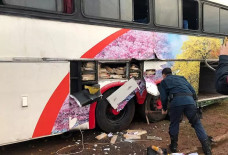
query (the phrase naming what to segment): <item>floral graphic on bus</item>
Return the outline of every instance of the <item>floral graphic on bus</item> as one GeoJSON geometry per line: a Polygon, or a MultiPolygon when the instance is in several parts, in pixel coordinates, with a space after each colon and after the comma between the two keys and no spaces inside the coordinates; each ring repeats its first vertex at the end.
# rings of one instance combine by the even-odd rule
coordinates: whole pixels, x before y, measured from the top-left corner
{"type": "Polygon", "coordinates": [[[154,59],[156,53],[156,56],[162,59],[173,58],[172,53],[169,52],[169,46],[167,38],[167,34],[161,33],[152,32],[135,30],[130,30],[115,40],[101,51],[95,58],[98,59],[133,59],[131,58],[140,59],[154,59]]]}
{"type": "Polygon", "coordinates": [[[79,108],[78,103],[76,103],[74,99],[73,99],[69,96],[68,96],[63,105],[61,109],[55,122],[55,124],[52,131],[52,134],[55,134],[65,132],[70,130],[69,125],[69,118],[76,118],[77,120],[76,124],[72,127],[75,128],[78,126],[89,122],[89,115],[90,105],[84,107],[80,107],[79,108]]]}
{"type": "MultiPolygon", "coordinates": [[[[196,91],[198,91],[199,81],[199,77],[200,61],[188,61],[191,59],[198,59],[202,60],[207,59],[214,59],[218,58],[218,52],[220,48],[222,41],[221,39],[204,37],[200,37],[183,35],[144,31],[138,30],[130,30],[116,39],[108,45],[95,56],[95,59],[110,59],[114,60],[123,59],[137,59],[144,60],[153,59],[172,60],[170,61],[164,61],[156,68],[155,75],[147,76],[145,72],[143,80],[139,80],[140,89],[138,89],[134,92],[129,95],[124,101],[120,103],[117,109],[118,111],[122,110],[125,106],[134,96],[136,92],[140,91],[140,94],[145,90],[147,85],[153,84],[157,81],[162,80],[162,76],[161,72],[163,68],[169,67],[172,68],[174,74],[184,76],[193,86],[196,91]],[[183,60],[181,61],[174,61],[176,60],[183,60]]],[[[58,133],[65,132],[69,130],[69,118],[76,118],[77,120],[73,128],[75,128],[80,125],[85,124],[89,122],[89,116],[90,106],[80,107],[78,105],[74,100],[68,97],[64,103],[59,113],[52,131],[52,134],[58,133]]],[[[152,66],[156,61],[150,64],[152,66]]]]}

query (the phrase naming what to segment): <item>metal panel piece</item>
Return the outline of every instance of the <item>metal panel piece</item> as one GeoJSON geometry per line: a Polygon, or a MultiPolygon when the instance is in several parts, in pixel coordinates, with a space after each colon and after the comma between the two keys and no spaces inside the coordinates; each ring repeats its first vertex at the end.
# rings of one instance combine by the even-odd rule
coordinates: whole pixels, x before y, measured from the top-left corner
{"type": "Polygon", "coordinates": [[[121,102],[129,96],[127,95],[130,95],[138,86],[137,82],[133,79],[135,78],[133,78],[127,82],[113,93],[113,94],[110,95],[107,99],[111,105],[114,109],[117,109],[119,103],[121,102]]]}

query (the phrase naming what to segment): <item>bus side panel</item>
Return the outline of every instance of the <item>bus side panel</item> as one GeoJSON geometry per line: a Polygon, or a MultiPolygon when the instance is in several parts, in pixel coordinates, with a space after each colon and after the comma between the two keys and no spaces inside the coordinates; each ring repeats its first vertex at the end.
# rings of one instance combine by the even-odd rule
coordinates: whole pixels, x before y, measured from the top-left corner
{"type": "MultiPolygon", "coordinates": [[[[68,23],[55,21],[35,19],[21,17],[17,17],[2,15],[0,15],[0,21],[1,25],[0,34],[0,58],[10,57],[30,57],[41,58],[45,57],[50,58],[59,58],[78,59],[84,54],[97,44],[111,35],[122,29],[118,28],[111,28],[102,26],[98,26],[73,23],[68,23]]],[[[120,33],[115,36],[111,37],[105,45],[113,41],[113,38],[116,38],[123,33],[120,33]]],[[[96,50],[100,51],[103,47],[102,46],[100,50],[99,46],[96,50]]]]}
{"type": "MultiPolygon", "coordinates": [[[[66,63],[0,63],[0,72],[1,70],[0,79],[0,115],[1,128],[0,137],[0,145],[12,143],[29,139],[31,139],[34,133],[35,127],[37,131],[38,130],[47,130],[44,128],[50,127],[50,135],[56,118],[61,107],[63,103],[58,103],[53,99],[54,109],[50,109],[51,113],[49,113],[50,117],[42,118],[46,120],[44,126],[40,126],[37,128],[42,116],[45,109],[53,96],[53,93],[55,93],[63,79],[69,74],[69,63],[65,62],[66,63]],[[53,115],[53,110],[57,113],[53,115]],[[51,119],[53,124],[47,124],[52,122],[50,121],[51,119]],[[58,104],[59,108],[60,109],[56,109],[58,104]]],[[[64,101],[69,94],[69,89],[64,93],[67,95],[62,97],[64,101]]],[[[69,82],[66,87],[64,88],[69,88],[69,82]]],[[[59,95],[60,95],[62,91],[58,91],[59,95]]],[[[40,136],[45,136],[43,135],[37,135],[40,136]]]]}

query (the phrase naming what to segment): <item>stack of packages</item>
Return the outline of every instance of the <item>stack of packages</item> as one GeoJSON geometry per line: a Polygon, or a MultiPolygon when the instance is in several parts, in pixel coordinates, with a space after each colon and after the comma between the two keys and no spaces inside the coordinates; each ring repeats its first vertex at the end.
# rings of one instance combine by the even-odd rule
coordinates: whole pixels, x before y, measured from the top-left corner
{"type": "Polygon", "coordinates": [[[94,81],[95,79],[95,63],[93,62],[86,62],[88,63],[84,63],[82,66],[82,70],[81,68],[82,72],[82,81],[94,81]]]}
{"type": "Polygon", "coordinates": [[[135,77],[133,78],[137,78],[136,79],[140,77],[140,75],[141,71],[137,65],[133,64],[132,64],[130,68],[130,78],[135,77]]]}
{"type": "Polygon", "coordinates": [[[112,68],[108,66],[103,67],[105,68],[100,68],[99,73],[99,77],[102,79],[122,79],[126,77],[125,72],[126,69],[123,67],[112,68]]]}

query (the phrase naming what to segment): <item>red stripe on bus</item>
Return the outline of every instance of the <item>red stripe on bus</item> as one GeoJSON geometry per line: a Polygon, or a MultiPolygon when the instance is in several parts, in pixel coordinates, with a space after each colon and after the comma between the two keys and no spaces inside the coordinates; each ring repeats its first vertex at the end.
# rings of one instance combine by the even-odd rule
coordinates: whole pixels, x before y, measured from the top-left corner
{"type": "Polygon", "coordinates": [[[63,104],[69,93],[69,84],[70,74],[68,73],[61,82],[56,89],[50,98],[43,111],[38,121],[33,134],[32,138],[39,137],[51,134],[53,127],[58,115],[61,108],[63,104]]]}
{"type": "Polygon", "coordinates": [[[94,129],[95,127],[95,120],[96,122],[95,114],[97,102],[94,102],[94,103],[90,105],[89,120],[89,129],[94,129]]]}
{"type": "Polygon", "coordinates": [[[103,40],[93,47],[83,55],[82,54],[81,58],[93,58],[98,54],[108,45],[122,35],[130,30],[131,29],[122,29],[114,33],[108,37],[103,40]]]}

